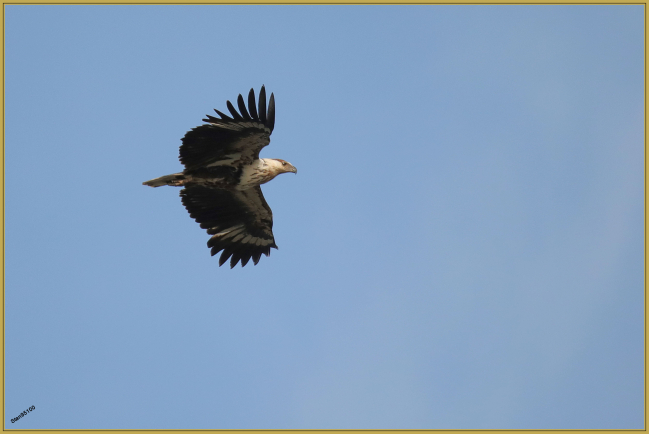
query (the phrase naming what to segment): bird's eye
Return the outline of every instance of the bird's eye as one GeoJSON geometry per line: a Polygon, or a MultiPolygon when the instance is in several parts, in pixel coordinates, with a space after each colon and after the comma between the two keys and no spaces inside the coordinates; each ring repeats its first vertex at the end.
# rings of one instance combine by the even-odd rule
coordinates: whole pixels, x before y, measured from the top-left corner
{"type": "Polygon", "coordinates": [[[286,164],[286,162],[282,162],[282,165],[285,166],[286,164]]]}

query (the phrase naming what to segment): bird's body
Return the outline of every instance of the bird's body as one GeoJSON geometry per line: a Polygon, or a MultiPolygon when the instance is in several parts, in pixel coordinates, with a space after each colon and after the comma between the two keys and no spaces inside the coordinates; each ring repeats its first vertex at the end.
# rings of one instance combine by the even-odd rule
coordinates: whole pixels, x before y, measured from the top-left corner
{"type": "Polygon", "coordinates": [[[155,187],[166,185],[174,186],[199,185],[212,188],[216,188],[230,190],[245,190],[266,183],[275,178],[279,174],[287,172],[282,164],[285,160],[273,159],[256,159],[251,164],[242,166],[240,171],[234,171],[229,168],[232,166],[213,166],[210,170],[203,173],[194,170],[194,174],[186,174],[182,172],[153,179],[143,184],[155,187]]]}
{"type": "Polygon", "coordinates": [[[223,250],[219,262],[220,266],[231,257],[231,268],[240,260],[243,267],[252,258],[256,266],[262,253],[268,256],[271,248],[277,248],[272,231],[272,211],[264,199],[260,186],[282,173],[298,171],[290,163],[279,159],[259,159],[260,149],[269,144],[275,118],[275,103],[272,93],[267,112],[265,90],[262,85],[257,111],[253,89],[249,93],[247,110],[241,94],[237,100],[241,115],[228,100],[227,105],[232,118],[216,110],[221,119],[207,115],[206,124],[190,130],[181,141],[180,160],[185,166],[185,171],[145,181],[144,185],[155,187],[166,185],[185,187],[180,192],[183,203],[190,214],[213,237],[207,242],[213,255],[223,250]]]}

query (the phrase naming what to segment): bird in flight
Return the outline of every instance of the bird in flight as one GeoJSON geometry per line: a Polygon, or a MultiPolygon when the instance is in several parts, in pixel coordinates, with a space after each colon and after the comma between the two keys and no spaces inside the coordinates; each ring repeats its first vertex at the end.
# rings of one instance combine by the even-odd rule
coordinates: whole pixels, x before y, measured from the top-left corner
{"type": "Polygon", "coordinates": [[[179,158],[186,169],[182,172],[153,179],[142,183],[151,187],[170,186],[184,187],[180,192],[183,204],[190,214],[211,237],[207,244],[211,249],[212,256],[222,251],[219,261],[219,267],[230,258],[231,269],[240,261],[243,268],[251,258],[256,266],[262,254],[269,256],[271,247],[277,249],[272,230],[273,222],[271,209],[264,198],[260,185],[268,182],[281,173],[297,173],[297,168],[282,159],[259,158],[260,150],[269,144],[275,121],[275,101],[272,92],[267,107],[265,89],[262,85],[257,106],[253,88],[249,92],[247,109],[242,94],[238,96],[237,103],[240,113],[235,108],[231,102],[226,102],[232,118],[215,109],[220,118],[207,115],[206,123],[187,132],[183,138],[179,158]]]}

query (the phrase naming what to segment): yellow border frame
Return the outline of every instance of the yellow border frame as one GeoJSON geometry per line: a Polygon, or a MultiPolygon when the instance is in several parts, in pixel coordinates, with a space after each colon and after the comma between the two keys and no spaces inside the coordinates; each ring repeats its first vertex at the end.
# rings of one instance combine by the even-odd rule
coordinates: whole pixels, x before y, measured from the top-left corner
{"type": "Polygon", "coordinates": [[[356,0],[352,1],[336,0],[323,1],[313,0],[285,0],[278,2],[271,0],[244,0],[217,2],[210,0],[195,0],[185,3],[179,3],[175,0],[127,1],[108,1],[68,0],[64,2],[50,1],[25,1],[3,2],[3,7],[0,12],[3,30],[0,39],[2,50],[2,77],[3,81],[2,94],[2,153],[0,164],[2,175],[0,179],[0,193],[2,201],[2,212],[0,216],[0,223],[3,229],[0,235],[2,264],[2,319],[0,340],[2,345],[2,375],[0,383],[3,393],[2,405],[3,431],[19,431],[23,433],[62,432],[144,433],[149,432],[217,432],[225,434],[256,434],[265,432],[316,433],[326,434],[353,433],[357,434],[386,432],[395,433],[437,433],[442,434],[496,432],[518,433],[529,432],[551,432],[557,434],[566,434],[590,432],[605,433],[647,432],[647,359],[649,355],[647,348],[647,308],[649,304],[647,297],[647,270],[649,263],[647,256],[647,193],[649,186],[647,175],[647,168],[649,161],[647,153],[647,133],[646,129],[649,119],[647,111],[647,48],[649,41],[647,33],[647,1],[626,1],[614,2],[602,0],[542,1],[501,0],[497,2],[487,0],[461,1],[448,1],[411,0],[400,2],[385,0],[356,0]],[[592,430],[585,429],[563,430],[542,430],[538,429],[520,430],[489,429],[479,430],[438,430],[434,429],[426,430],[415,429],[411,430],[342,430],[320,429],[303,430],[299,429],[239,430],[223,429],[122,429],[69,430],[55,429],[32,430],[24,429],[6,429],[5,424],[5,405],[4,335],[5,329],[4,318],[4,276],[5,231],[4,220],[4,155],[4,109],[5,105],[4,54],[5,5],[44,5],[47,4],[59,4],[90,5],[97,4],[120,5],[164,5],[187,4],[202,5],[211,4],[234,5],[261,5],[265,4],[282,5],[340,5],[344,4],[359,5],[381,4],[390,5],[422,5],[426,4],[453,5],[509,4],[513,5],[578,4],[633,4],[645,6],[644,23],[645,56],[644,60],[645,70],[644,106],[645,110],[645,161],[644,185],[645,189],[645,214],[644,237],[645,267],[644,281],[645,295],[645,344],[644,348],[645,360],[644,398],[645,404],[644,429],[616,430],[612,429],[592,430]]]}

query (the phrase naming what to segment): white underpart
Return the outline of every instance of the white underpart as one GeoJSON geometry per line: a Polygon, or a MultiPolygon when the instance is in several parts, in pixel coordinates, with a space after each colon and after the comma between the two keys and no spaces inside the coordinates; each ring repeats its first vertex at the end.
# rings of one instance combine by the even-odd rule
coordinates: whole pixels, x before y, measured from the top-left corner
{"type": "Polygon", "coordinates": [[[272,159],[259,159],[254,161],[249,165],[243,167],[241,182],[243,184],[248,184],[252,178],[262,175],[266,176],[270,175],[271,177],[264,182],[266,182],[272,179],[279,174],[285,172],[282,162],[272,159]]]}
{"type": "Polygon", "coordinates": [[[268,164],[264,159],[254,160],[252,164],[244,166],[242,172],[239,185],[236,188],[240,190],[243,190],[259,185],[263,182],[263,174],[266,173],[268,164]]]}

